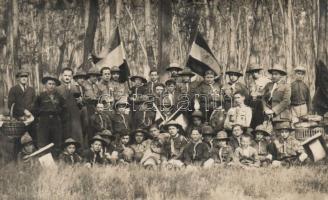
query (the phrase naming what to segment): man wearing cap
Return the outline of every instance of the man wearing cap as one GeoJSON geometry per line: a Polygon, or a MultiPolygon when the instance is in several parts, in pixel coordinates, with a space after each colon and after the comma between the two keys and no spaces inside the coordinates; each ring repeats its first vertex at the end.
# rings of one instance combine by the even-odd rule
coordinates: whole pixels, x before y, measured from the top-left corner
{"type": "Polygon", "coordinates": [[[190,70],[191,69],[187,67],[185,68],[176,75],[181,78],[181,82],[177,83],[177,87],[179,91],[180,92],[184,94],[193,94],[197,83],[193,82],[191,82],[191,78],[195,76],[195,74],[190,70]]]}
{"type": "Polygon", "coordinates": [[[293,164],[295,164],[300,161],[301,162],[305,161],[307,157],[308,157],[300,143],[295,137],[291,135],[291,132],[294,131],[289,122],[282,122],[284,123],[280,123],[275,126],[275,131],[277,132],[278,138],[274,140],[273,145],[274,143],[275,150],[276,150],[272,155],[274,161],[273,165],[283,165],[290,162],[293,164]]]}
{"type": "Polygon", "coordinates": [[[215,72],[211,70],[207,70],[204,76],[204,80],[199,84],[195,90],[195,98],[199,98],[200,109],[204,115],[205,121],[207,121],[210,117],[214,109],[220,106],[220,97],[221,85],[214,80],[215,76],[215,72]]]}
{"type": "Polygon", "coordinates": [[[264,119],[262,100],[263,93],[264,87],[265,87],[267,83],[271,82],[271,80],[265,76],[261,74],[263,68],[261,67],[256,63],[251,63],[248,68],[246,72],[251,78],[249,82],[248,89],[249,87],[250,99],[249,104],[253,111],[253,119],[252,117],[251,127],[255,128],[258,125],[263,123],[264,119]]]}
{"type": "Polygon", "coordinates": [[[304,82],[304,78],[306,71],[306,70],[303,66],[299,66],[294,69],[295,73],[295,81],[291,83],[291,109],[290,107],[291,112],[292,122],[294,123],[298,122],[300,117],[303,116],[307,115],[310,108],[311,103],[310,91],[308,87],[304,82]]]}
{"type": "Polygon", "coordinates": [[[147,94],[150,95],[155,95],[155,86],[158,82],[159,84],[159,77],[157,69],[154,68],[150,70],[149,74],[149,78],[150,78],[148,82],[145,86],[147,94]]]}
{"type": "Polygon", "coordinates": [[[73,78],[73,70],[70,68],[63,68],[62,71],[61,76],[62,80],[62,84],[56,88],[57,92],[65,99],[65,103],[66,111],[64,114],[63,125],[64,134],[63,132],[63,139],[72,138],[81,144],[83,143],[82,125],[80,108],[77,104],[82,103],[82,99],[81,94],[77,86],[72,82],[73,78]]]}
{"type": "Polygon", "coordinates": [[[262,99],[262,103],[264,111],[264,113],[268,119],[270,119],[275,123],[283,121],[290,121],[290,109],[289,111],[290,104],[291,90],[290,86],[285,82],[284,78],[287,74],[284,68],[280,64],[275,64],[272,68],[268,70],[272,77],[272,81],[265,86],[263,95],[262,99]]]}
{"type": "Polygon", "coordinates": [[[59,155],[60,148],[63,140],[63,135],[62,122],[64,118],[64,114],[66,109],[65,106],[65,99],[60,95],[55,88],[61,84],[59,80],[54,75],[50,74],[46,74],[42,79],[43,85],[44,83],[45,91],[40,93],[40,94],[36,99],[33,108],[33,113],[36,118],[38,118],[38,129],[37,134],[38,142],[38,147],[41,148],[49,144],[50,143],[54,143],[54,147],[53,152],[55,157],[59,155]]]}
{"type": "Polygon", "coordinates": [[[119,67],[115,66],[114,66],[110,69],[111,75],[111,79],[109,83],[109,84],[115,91],[115,88],[119,88],[123,90],[123,94],[126,95],[128,95],[129,89],[127,82],[122,82],[121,77],[121,71],[119,67]]]}
{"type": "Polygon", "coordinates": [[[230,69],[226,71],[226,76],[227,74],[229,78],[229,82],[225,84],[222,88],[224,97],[224,107],[227,112],[229,109],[229,108],[233,107],[233,95],[237,92],[242,92],[246,99],[246,103],[248,100],[248,91],[247,87],[243,83],[239,82],[240,77],[244,76],[243,75],[240,71],[240,70],[235,67],[231,67],[230,69]]]}

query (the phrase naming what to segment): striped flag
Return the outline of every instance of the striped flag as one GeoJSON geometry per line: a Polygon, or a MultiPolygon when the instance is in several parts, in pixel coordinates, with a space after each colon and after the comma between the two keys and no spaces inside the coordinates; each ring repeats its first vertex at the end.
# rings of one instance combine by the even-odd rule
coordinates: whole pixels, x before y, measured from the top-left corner
{"type": "Polygon", "coordinates": [[[220,75],[221,71],[221,67],[218,62],[208,45],[204,38],[203,38],[199,32],[197,32],[196,37],[192,45],[187,62],[187,67],[191,68],[192,71],[204,77],[205,71],[210,70],[215,71],[216,75],[220,75]]]}
{"type": "Polygon", "coordinates": [[[117,27],[115,31],[113,39],[111,45],[109,45],[109,47],[104,49],[98,56],[94,55],[91,55],[94,63],[100,69],[105,66],[108,67],[113,68],[111,67],[116,66],[120,68],[120,78],[122,82],[123,82],[127,81],[129,76],[130,76],[130,72],[129,68],[127,64],[123,43],[120,36],[119,28],[117,27]]]}

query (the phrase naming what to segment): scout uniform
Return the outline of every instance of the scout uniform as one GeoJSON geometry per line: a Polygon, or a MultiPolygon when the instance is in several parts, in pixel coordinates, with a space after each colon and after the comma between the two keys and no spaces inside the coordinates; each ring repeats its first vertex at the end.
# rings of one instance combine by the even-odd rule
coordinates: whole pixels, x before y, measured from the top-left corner
{"type": "Polygon", "coordinates": [[[178,73],[182,71],[183,70],[181,66],[177,63],[172,63],[169,65],[170,66],[166,68],[166,71],[170,73],[171,80],[172,79],[174,79],[176,82],[178,78],[178,73]]]}
{"type": "Polygon", "coordinates": [[[214,142],[215,144],[214,147],[211,152],[211,156],[213,159],[215,164],[227,164],[231,162],[232,162],[234,154],[233,155],[233,150],[231,146],[228,143],[229,140],[228,135],[225,131],[219,131],[214,139],[214,142]],[[227,145],[225,146],[221,146],[221,147],[216,144],[217,141],[226,141],[227,145]]]}
{"type": "Polygon", "coordinates": [[[186,145],[181,156],[181,159],[185,165],[197,165],[202,166],[209,158],[210,160],[210,150],[208,145],[200,140],[201,141],[195,142],[191,142],[186,145]]]}
{"type": "MultiPolygon", "coordinates": [[[[199,124],[201,125],[196,125],[192,123],[190,123],[187,128],[186,130],[186,134],[188,138],[189,138],[193,129],[198,129],[200,130],[203,124],[204,123],[199,124]]],[[[203,122],[203,115],[201,111],[197,110],[195,110],[191,115],[192,118],[199,118],[201,122],[203,122]]]]}
{"type": "MultiPolygon", "coordinates": [[[[222,87],[222,91],[224,96],[224,107],[227,112],[229,109],[229,108],[233,107],[233,96],[236,92],[240,92],[243,94],[244,94],[246,101],[248,100],[248,90],[246,86],[237,80],[236,82],[232,82],[230,81],[222,87]]],[[[239,78],[238,79],[243,76],[239,69],[233,67],[226,71],[227,76],[228,75],[235,75],[239,78]]]]}
{"type": "MultiPolygon", "coordinates": [[[[125,82],[122,83],[122,82],[114,80],[110,80],[108,84],[113,88],[113,90],[119,89],[123,90],[123,95],[128,95],[129,89],[128,84],[125,82]]],[[[120,73],[121,70],[116,66],[114,66],[110,69],[112,74],[117,73],[121,74],[120,73]]],[[[121,78],[120,76],[119,80],[121,78]]]]}
{"type": "MultiPolygon", "coordinates": [[[[34,115],[39,118],[38,129],[38,147],[40,148],[47,145],[52,142],[53,142],[55,146],[54,148],[55,154],[58,153],[62,143],[63,137],[62,121],[65,108],[65,100],[56,90],[52,93],[48,93],[47,91],[40,93],[35,102],[33,110],[34,110],[34,115]]],[[[48,80],[54,80],[57,86],[60,86],[60,81],[54,76],[49,74],[42,78],[42,84],[46,84],[48,80]]]]}
{"type": "MultiPolygon", "coordinates": [[[[274,122],[289,121],[290,117],[290,113],[289,108],[290,104],[291,90],[289,85],[287,84],[282,80],[281,80],[276,83],[271,82],[269,83],[265,86],[263,95],[262,99],[262,103],[264,110],[271,109],[274,113],[272,121],[274,122]]],[[[287,75],[286,71],[279,65],[274,65],[273,68],[268,70],[270,74],[274,71],[277,71],[283,75],[287,75]]]]}
{"type": "MultiPolygon", "coordinates": [[[[304,80],[295,80],[295,81],[291,83],[291,109],[290,107],[291,112],[292,122],[295,123],[299,121],[299,117],[307,115],[310,107],[310,103],[311,99],[310,95],[310,91],[308,87],[303,81],[304,80]]],[[[295,72],[300,72],[305,74],[306,72],[305,68],[300,66],[294,69],[295,72]]]]}
{"type": "MultiPolygon", "coordinates": [[[[131,122],[129,114],[125,113],[126,112],[120,113],[116,108],[115,112],[110,116],[112,131],[116,138],[118,138],[121,133],[126,133],[130,132],[130,127],[131,122]]],[[[127,98],[124,98],[117,102],[116,102],[115,106],[117,107],[121,105],[126,107],[129,105],[126,99],[127,98]]]]}
{"type": "Polygon", "coordinates": [[[141,129],[137,129],[132,132],[132,134],[135,138],[136,133],[143,133],[144,139],[141,143],[138,143],[134,142],[130,147],[133,149],[134,153],[134,160],[138,163],[140,162],[143,157],[143,156],[145,152],[149,147],[151,141],[150,140],[146,140],[147,137],[146,137],[148,133],[145,130],[141,129]]]}
{"type": "Polygon", "coordinates": [[[97,132],[101,132],[104,130],[112,130],[112,124],[110,118],[110,116],[104,112],[100,112],[96,111],[90,118],[90,126],[92,135],[89,136],[93,137],[97,132]]]}
{"type": "Polygon", "coordinates": [[[182,81],[178,83],[177,84],[177,88],[180,93],[186,94],[193,95],[195,91],[195,84],[198,84],[196,83],[191,81],[190,79],[196,75],[190,70],[191,69],[186,67],[181,71],[178,74],[179,77],[181,77],[182,81]],[[184,77],[189,77],[189,80],[190,81],[186,81],[182,78],[184,77]]]}
{"type": "Polygon", "coordinates": [[[73,144],[76,148],[77,150],[80,146],[80,143],[76,142],[74,139],[70,138],[69,138],[67,139],[66,139],[63,145],[63,151],[59,156],[59,161],[65,164],[69,165],[73,165],[78,164],[82,162],[82,158],[75,152],[72,154],[70,154],[64,149],[68,146],[73,144]]]}
{"type": "MultiPolygon", "coordinates": [[[[254,128],[258,125],[262,124],[264,120],[263,108],[262,101],[261,102],[264,91],[264,88],[271,80],[265,76],[261,76],[255,79],[253,76],[249,84],[249,92],[251,97],[250,98],[249,104],[253,111],[251,126],[253,128],[254,128]]],[[[246,72],[247,74],[259,73],[264,69],[261,67],[256,63],[251,63],[249,67],[246,72]]]]}
{"type": "Polygon", "coordinates": [[[22,148],[20,152],[18,153],[17,158],[18,164],[23,166],[24,167],[32,167],[36,164],[36,160],[33,158],[27,158],[27,156],[31,155],[36,149],[34,145],[33,146],[33,141],[31,136],[26,132],[20,139],[20,143],[22,146],[22,148]],[[28,150],[26,148],[27,145],[31,145],[32,148],[28,150]]]}
{"type": "MultiPolygon", "coordinates": [[[[96,82],[91,82],[89,78],[88,80],[84,82],[85,94],[85,99],[87,100],[88,104],[93,104],[93,105],[95,104],[91,102],[93,101],[97,101],[98,97],[99,97],[100,91],[96,82]]],[[[87,77],[92,76],[100,76],[100,73],[97,67],[94,67],[90,68],[87,74],[87,77]]]]}
{"type": "Polygon", "coordinates": [[[241,164],[242,165],[248,166],[252,166],[259,167],[260,165],[260,161],[258,157],[258,153],[257,153],[256,149],[250,146],[249,146],[246,148],[239,147],[235,150],[234,157],[234,161],[241,164]]]}
{"type": "MultiPolygon", "coordinates": [[[[188,141],[184,136],[177,133],[175,136],[170,138],[170,158],[173,159],[178,159],[179,157],[182,153],[184,148],[188,142],[188,141]]],[[[169,126],[173,126],[177,127],[178,130],[182,130],[182,127],[178,123],[174,121],[171,121],[163,126],[164,130],[169,131],[167,130],[169,126]]]]}
{"type": "Polygon", "coordinates": [[[203,142],[208,145],[210,151],[212,150],[214,145],[213,144],[214,129],[206,122],[205,123],[201,128],[200,131],[201,135],[202,133],[203,138],[203,142]]]}
{"type": "MultiPolygon", "coordinates": [[[[177,106],[182,106],[178,104],[179,100],[180,94],[177,90],[177,88],[175,88],[173,91],[168,91],[168,89],[164,92],[163,96],[169,100],[171,105],[173,106],[173,111],[172,109],[173,113],[177,108],[178,110],[177,106]]],[[[165,82],[166,87],[167,87],[172,84],[174,84],[175,86],[176,87],[176,82],[174,79],[170,79],[165,82]]]]}
{"type": "MultiPolygon", "coordinates": [[[[99,151],[100,152],[96,152],[91,148],[89,148],[82,153],[82,157],[84,162],[93,166],[99,164],[97,165],[102,165],[107,163],[106,159],[103,154],[99,151]]],[[[101,136],[97,135],[91,139],[90,143],[92,143],[95,141],[100,141],[104,147],[106,144],[106,140],[104,140],[101,136]]]]}
{"type": "Polygon", "coordinates": [[[253,132],[253,133],[255,137],[255,141],[253,145],[253,147],[257,150],[259,158],[260,161],[262,166],[270,163],[272,159],[272,154],[274,154],[274,149],[273,145],[270,140],[266,139],[271,136],[271,134],[264,125],[258,125],[254,131],[253,132]],[[261,139],[257,139],[256,135],[258,134],[262,134],[263,136],[263,138],[261,139]]]}
{"type": "Polygon", "coordinates": [[[99,89],[99,94],[101,97],[103,102],[107,105],[110,105],[107,107],[111,108],[114,100],[114,88],[110,81],[106,81],[102,79],[102,81],[101,79],[97,85],[99,89]]]}
{"type": "Polygon", "coordinates": [[[252,116],[252,109],[244,104],[243,105],[234,107],[232,107],[228,110],[224,124],[224,128],[227,129],[231,130],[233,125],[235,124],[239,124],[243,126],[244,127],[249,127],[251,122],[252,116]]]}

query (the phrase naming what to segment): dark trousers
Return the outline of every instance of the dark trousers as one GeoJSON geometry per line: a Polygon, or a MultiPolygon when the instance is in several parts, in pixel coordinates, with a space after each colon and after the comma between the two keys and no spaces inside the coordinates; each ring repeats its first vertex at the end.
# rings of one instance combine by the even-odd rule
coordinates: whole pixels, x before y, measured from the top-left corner
{"type": "Polygon", "coordinates": [[[62,123],[60,117],[55,115],[44,115],[39,118],[38,131],[37,138],[38,136],[38,147],[41,148],[51,143],[54,143],[54,147],[52,152],[55,157],[59,156],[61,146],[63,141],[63,136],[62,123]]]}

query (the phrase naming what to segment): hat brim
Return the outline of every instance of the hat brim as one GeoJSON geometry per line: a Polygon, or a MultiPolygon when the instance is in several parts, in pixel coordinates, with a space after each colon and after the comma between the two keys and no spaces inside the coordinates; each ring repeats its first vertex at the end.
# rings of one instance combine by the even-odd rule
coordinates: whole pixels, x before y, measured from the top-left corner
{"type": "Polygon", "coordinates": [[[147,81],[144,77],[138,76],[133,76],[129,79],[134,82],[136,78],[140,78],[141,79],[143,83],[147,83],[147,81]]]}
{"type": "Polygon", "coordinates": [[[251,73],[256,72],[263,70],[263,68],[251,68],[253,69],[249,69],[245,72],[247,73],[251,73]]]}
{"type": "Polygon", "coordinates": [[[271,74],[275,71],[280,73],[281,74],[285,76],[286,75],[288,74],[285,72],[285,71],[277,69],[270,69],[267,71],[271,74]]]}
{"type": "Polygon", "coordinates": [[[178,76],[187,76],[192,77],[196,75],[192,73],[184,72],[186,73],[178,73],[178,76]]]}
{"type": "Polygon", "coordinates": [[[82,75],[84,74],[80,74],[76,75],[73,75],[73,79],[82,78],[86,79],[87,77],[87,75],[86,74],[82,75]]]}
{"type": "Polygon", "coordinates": [[[229,75],[234,74],[238,76],[243,76],[243,74],[239,72],[231,71],[226,71],[226,74],[229,75]]]}
{"type": "Polygon", "coordinates": [[[165,69],[167,70],[165,71],[175,71],[173,70],[177,71],[181,71],[184,70],[178,67],[169,67],[165,69]]]}
{"type": "Polygon", "coordinates": [[[81,146],[82,145],[78,142],[67,142],[63,144],[62,147],[62,148],[66,148],[68,146],[72,144],[75,145],[76,149],[80,148],[81,146]]]}
{"type": "Polygon", "coordinates": [[[266,136],[271,136],[271,134],[266,131],[262,130],[255,130],[252,132],[254,136],[255,135],[257,134],[255,133],[261,133],[266,136]]]}
{"type": "Polygon", "coordinates": [[[228,137],[226,138],[214,138],[214,140],[218,140],[229,141],[231,139],[228,137]]]}
{"type": "Polygon", "coordinates": [[[29,76],[29,73],[28,72],[24,72],[22,73],[18,73],[16,74],[16,78],[23,76],[29,76]]]}
{"type": "Polygon", "coordinates": [[[61,83],[57,78],[49,77],[45,77],[43,78],[42,79],[42,83],[45,84],[46,84],[48,80],[53,80],[56,84],[57,86],[61,85],[61,83]]]}
{"type": "Polygon", "coordinates": [[[106,139],[94,138],[96,139],[92,139],[91,138],[90,143],[96,142],[94,141],[99,141],[103,143],[104,144],[108,144],[108,141],[106,139]]]}
{"type": "Polygon", "coordinates": [[[182,126],[179,124],[175,123],[173,124],[167,124],[163,125],[163,129],[167,131],[169,130],[167,129],[171,126],[174,126],[178,129],[182,130],[182,126]]]}
{"type": "Polygon", "coordinates": [[[279,130],[285,130],[294,131],[296,129],[292,128],[282,127],[284,128],[276,128],[275,130],[281,131],[279,130]]]}

